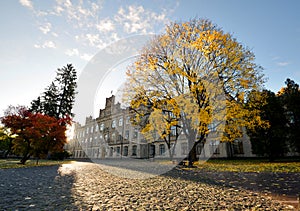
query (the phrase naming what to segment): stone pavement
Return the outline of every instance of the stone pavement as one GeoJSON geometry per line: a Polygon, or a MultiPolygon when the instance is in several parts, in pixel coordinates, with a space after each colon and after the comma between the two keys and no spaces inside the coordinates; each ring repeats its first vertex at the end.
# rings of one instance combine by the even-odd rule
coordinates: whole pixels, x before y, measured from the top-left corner
{"type": "Polygon", "coordinates": [[[197,173],[184,171],[177,169],[168,172],[160,176],[156,176],[150,172],[139,172],[135,169],[104,163],[99,164],[84,162],[74,162],[60,166],[37,167],[13,169],[0,169],[0,210],[295,210],[290,206],[284,205],[270,198],[251,191],[238,188],[223,186],[214,184],[205,179],[192,179],[185,178],[188,173],[197,178],[197,173]],[[120,172],[126,177],[120,177],[120,172]],[[131,177],[139,173],[138,177],[131,177]]]}

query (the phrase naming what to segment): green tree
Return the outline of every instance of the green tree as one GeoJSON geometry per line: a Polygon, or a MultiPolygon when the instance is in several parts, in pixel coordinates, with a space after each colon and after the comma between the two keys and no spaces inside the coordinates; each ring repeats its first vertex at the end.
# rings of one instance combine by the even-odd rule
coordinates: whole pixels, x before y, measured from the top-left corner
{"type": "Polygon", "coordinates": [[[74,104],[76,92],[77,83],[76,82],[77,78],[76,71],[72,65],[73,64],[67,64],[67,66],[60,69],[58,69],[57,74],[56,80],[58,83],[59,92],[58,97],[58,101],[57,105],[58,105],[56,118],[63,118],[67,116],[65,115],[74,116],[72,109],[74,104]]]}
{"type": "Polygon", "coordinates": [[[253,101],[257,101],[256,105],[260,108],[257,109],[261,110],[261,115],[262,119],[266,121],[269,125],[269,127],[261,128],[263,127],[256,127],[249,129],[248,127],[248,134],[250,137],[253,153],[263,156],[268,156],[270,161],[274,161],[274,159],[283,156],[287,151],[287,144],[286,140],[287,134],[286,132],[287,128],[286,126],[287,122],[285,117],[283,108],[280,101],[280,98],[272,92],[268,90],[264,90],[261,92],[252,93],[252,96],[249,97],[249,103],[254,104],[253,101]],[[264,98],[266,103],[262,104],[260,98],[264,98]],[[257,96],[260,95],[260,97],[257,96]]]}
{"type": "MultiPolygon", "coordinates": [[[[195,19],[188,22],[172,23],[166,27],[166,32],[155,38],[145,47],[137,60],[128,70],[128,79],[124,93],[124,100],[130,103],[130,106],[136,110],[141,106],[151,105],[153,112],[149,115],[149,119],[160,119],[166,106],[171,110],[176,119],[180,119],[183,131],[188,141],[188,147],[190,151],[188,157],[190,166],[196,159],[196,145],[205,142],[210,133],[210,125],[215,125],[222,141],[231,141],[242,135],[244,127],[248,124],[254,124],[246,118],[260,113],[253,110],[247,110],[244,104],[247,93],[253,89],[258,89],[263,82],[263,78],[260,67],[254,63],[255,55],[229,34],[224,32],[209,20],[199,20],[195,19]]],[[[141,132],[146,133],[158,130],[149,120],[141,132]]],[[[143,114],[137,112],[134,121],[138,122],[143,118],[143,114]]],[[[165,131],[168,131],[169,122],[165,121],[165,131]]],[[[256,115],[256,123],[261,123],[258,115],[256,115]]]]}
{"type": "Polygon", "coordinates": [[[52,82],[49,87],[48,86],[42,96],[43,102],[42,100],[43,113],[50,116],[58,118],[59,117],[58,112],[59,91],[57,85],[53,82],[52,82]]]}
{"type": "Polygon", "coordinates": [[[286,86],[282,88],[278,94],[280,98],[283,105],[284,111],[287,121],[287,139],[289,142],[289,146],[292,152],[296,152],[300,153],[300,105],[300,92],[299,85],[292,80],[288,78],[285,82],[286,86]]]}
{"type": "Polygon", "coordinates": [[[13,146],[12,142],[14,138],[14,137],[6,128],[2,127],[0,127],[0,151],[3,157],[6,158],[12,151],[12,146],[13,146]]]}
{"type": "Polygon", "coordinates": [[[67,117],[68,116],[74,116],[72,109],[74,104],[76,92],[77,82],[76,84],[77,77],[77,73],[72,64],[66,64],[68,65],[58,69],[57,74],[53,82],[46,88],[41,97],[39,97],[35,100],[32,101],[30,111],[37,113],[42,113],[54,117],[58,119],[67,117]]]}
{"type": "Polygon", "coordinates": [[[33,111],[40,113],[43,113],[44,110],[42,101],[40,95],[35,101],[34,99],[31,103],[31,107],[30,110],[33,111]]]}

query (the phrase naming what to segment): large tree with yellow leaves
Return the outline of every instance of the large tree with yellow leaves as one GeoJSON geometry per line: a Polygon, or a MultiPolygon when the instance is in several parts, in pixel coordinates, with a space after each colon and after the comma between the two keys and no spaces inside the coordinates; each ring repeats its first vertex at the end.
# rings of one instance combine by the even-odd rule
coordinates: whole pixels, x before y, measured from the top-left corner
{"type": "Polygon", "coordinates": [[[264,81],[261,72],[261,67],[255,64],[255,55],[240,43],[230,34],[225,32],[209,20],[195,19],[188,22],[177,22],[169,24],[164,33],[156,37],[144,47],[141,54],[133,65],[128,68],[128,80],[125,87],[124,97],[135,112],[133,121],[141,126],[143,135],[149,138],[154,133],[158,134],[163,139],[170,135],[172,127],[180,128],[188,141],[189,154],[188,158],[190,166],[195,161],[197,144],[206,142],[207,138],[211,135],[213,130],[214,137],[218,137],[223,141],[231,141],[243,135],[243,127],[250,124],[260,124],[259,111],[246,109],[244,103],[250,90],[259,89],[264,81]],[[169,118],[168,112],[172,112],[172,119],[169,118]]]}

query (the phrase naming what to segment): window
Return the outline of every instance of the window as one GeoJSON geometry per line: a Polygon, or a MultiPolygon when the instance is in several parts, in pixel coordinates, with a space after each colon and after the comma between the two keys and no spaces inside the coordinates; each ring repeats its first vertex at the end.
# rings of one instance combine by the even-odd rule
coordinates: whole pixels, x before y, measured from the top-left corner
{"type": "Polygon", "coordinates": [[[171,118],[176,118],[175,114],[172,112],[169,113],[171,118]]]}
{"type": "Polygon", "coordinates": [[[132,147],[132,156],[136,156],[137,154],[137,147],[138,146],[134,145],[132,147]]]}
{"type": "Polygon", "coordinates": [[[106,133],[104,137],[105,141],[108,141],[109,139],[109,135],[107,134],[106,133]]]}
{"type": "Polygon", "coordinates": [[[117,141],[120,141],[118,142],[122,141],[122,135],[119,134],[118,137],[117,141]]]}
{"type": "Polygon", "coordinates": [[[159,147],[159,155],[163,155],[165,152],[165,145],[164,144],[160,144],[159,147]]]}
{"type": "Polygon", "coordinates": [[[91,127],[91,133],[93,133],[93,131],[94,127],[92,125],[91,127]]]}
{"type": "Polygon", "coordinates": [[[213,122],[212,123],[208,125],[208,128],[210,132],[216,132],[217,124],[213,122]]]}
{"type": "Polygon", "coordinates": [[[241,140],[235,140],[233,143],[233,150],[234,154],[243,154],[244,153],[243,150],[243,144],[241,140]]]}
{"type": "Polygon", "coordinates": [[[110,147],[109,156],[112,157],[113,155],[113,147],[110,147]]]}
{"type": "Polygon", "coordinates": [[[117,155],[119,156],[121,151],[119,145],[116,149],[117,155]]]}
{"type": "Polygon", "coordinates": [[[129,124],[130,122],[130,116],[127,116],[126,119],[126,124],[129,124]]]}
{"type": "Polygon", "coordinates": [[[89,131],[89,127],[86,128],[86,132],[88,135],[89,131]]]}
{"type": "Polygon", "coordinates": [[[113,128],[117,127],[116,126],[116,120],[113,120],[111,126],[113,128]]]}
{"type": "Polygon", "coordinates": [[[112,133],[112,141],[115,141],[116,140],[116,136],[115,133],[112,133]]]}
{"type": "Polygon", "coordinates": [[[187,143],[182,143],[181,146],[181,154],[183,155],[187,155],[188,153],[188,148],[187,143]]]}
{"type": "Polygon", "coordinates": [[[138,136],[138,129],[135,128],[134,131],[133,138],[137,138],[138,136]]]}
{"type": "Polygon", "coordinates": [[[154,157],[155,155],[155,146],[156,145],[152,144],[150,146],[150,157],[154,157]]]}
{"type": "Polygon", "coordinates": [[[99,128],[98,124],[96,124],[95,129],[96,133],[97,132],[99,128]]]}
{"type": "Polygon", "coordinates": [[[210,150],[211,154],[220,154],[220,151],[218,145],[219,145],[219,141],[214,140],[210,142],[210,150]]]}
{"type": "Polygon", "coordinates": [[[201,155],[201,153],[204,147],[204,143],[200,143],[198,144],[197,145],[196,150],[196,154],[199,155],[201,155]]]}
{"type": "Polygon", "coordinates": [[[104,129],[104,124],[103,122],[100,126],[100,131],[103,131],[104,129]]]}
{"type": "Polygon", "coordinates": [[[171,136],[176,136],[177,135],[176,126],[171,126],[171,136]]]}
{"type": "Polygon", "coordinates": [[[118,125],[121,126],[123,125],[123,118],[120,118],[119,121],[118,125]]]}
{"type": "Polygon", "coordinates": [[[92,136],[90,139],[90,142],[92,142],[92,136]]]}
{"type": "Polygon", "coordinates": [[[128,141],[129,137],[129,130],[126,130],[125,133],[125,139],[127,139],[128,141]]]}
{"type": "Polygon", "coordinates": [[[124,150],[123,154],[124,156],[128,156],[128,146],[124,146],[124,150]]]}

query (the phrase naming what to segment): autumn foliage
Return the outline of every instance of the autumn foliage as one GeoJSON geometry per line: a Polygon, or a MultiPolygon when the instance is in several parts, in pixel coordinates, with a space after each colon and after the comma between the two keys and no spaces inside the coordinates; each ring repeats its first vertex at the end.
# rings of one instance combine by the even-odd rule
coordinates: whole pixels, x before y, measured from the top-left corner
{"type": "Polygon", "coordinates": [[[128,78],[125,88],[124,100],[135,112],[134,121],[141,126],[142,132],[146,137],[153,133],[157,133],[163,139],[170,134],[172,127],[180,127],[188,141],[189,154],[188,158],[191,164],[196,158],[196,144],[205,144],[208,137],[212,131],[211,125],[215,125],[213,134],[220,140],[229,142],[241,137],[243,133],[243,129],[249,122],[248,116],[255,119],[257,124],[262,124],[258,111],[246,109],[245,104],[248,95],[251,90],[259,90],[264,81],[261,72],[262,68],[255,63],[255,56],[251,51],[236,40],[231,34],[227,33],[208,20],[195,19],[188,22],[175,22],[167,26],[165,32],[151,40],[144,48],[134,64],[128,68],[128,78]],[[171,112],[174,121],[167,121],[165,111],[171,112]]]}
{"type": "Polygon", "coordinates": [[[71,120],[69,117],[61,119],[57,119],[43,114],[30,112],[26,107],[18,106],[20,107],[11,107],[6,111],[6,115],[1,119],[5,127],[10,129],[10,132],[16,136],[13,142],[13,150],[15,154],[22,155],[21,163],[23,164],[32,156],[38,158],[43,158],[49,155],[54,152],[58,152],[63,150],[63,147],[66,142],[66,137],[65,133],[67,124],[70,124],[71,120]]]}

